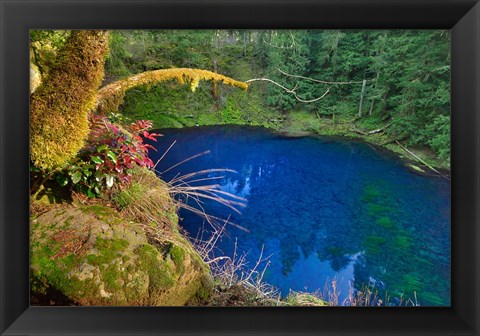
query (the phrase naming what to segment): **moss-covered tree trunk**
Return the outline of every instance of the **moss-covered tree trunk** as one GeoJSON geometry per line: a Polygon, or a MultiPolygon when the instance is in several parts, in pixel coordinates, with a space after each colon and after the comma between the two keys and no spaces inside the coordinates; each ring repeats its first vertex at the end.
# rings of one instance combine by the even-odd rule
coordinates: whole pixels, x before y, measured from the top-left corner
{"type": "Polygon", "coordinates": [[[45,170],[53,169],[62,165],[68,160],[75,156],[83,146],[89,131],[88,115],[95,105],[96,95],[104,75],[104,58],[108,51],[108,32],[96,30],[79,30],[72,32],[64,47],[59,52],[56,62],[30,99],[30,148],[31,160],[34,165],[45,170]]]}

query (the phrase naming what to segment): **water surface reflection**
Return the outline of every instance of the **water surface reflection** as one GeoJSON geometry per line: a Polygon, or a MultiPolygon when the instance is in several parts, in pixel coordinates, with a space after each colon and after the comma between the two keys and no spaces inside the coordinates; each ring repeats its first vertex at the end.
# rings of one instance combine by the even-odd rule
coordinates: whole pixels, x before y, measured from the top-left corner
{"type": "MultiPolygon", "coordinates": [[[[265,280],[280,288],[284,296],[291,290],[312,291],[323,289],[326,281],[337,277],[343,298],[347,294],[350,284],[357,288],[364,284],[370,283],[392,296],[412,296],[415,291],[421,305],[450,305],[450,187],[448,181],[440,178],[419,176],[406,169],[395,157],[381,150],[359,142],[310,137],[292,138],[283,137],[261,128],[228,127],[202,127],[178,130],[164,130],[152,159],[157,160],[175,139],[176,144],[157,167],[160,172],[194,154],[207,150],[211,153],[183,164],[165,173],[162,178],[168,180],[178,175],[211,168],[226,168],[234,170],[238,173],[212,173],[210,177],[222,175],[220,183],[223,190],[246,198],[246,206],[240,215],[219,204],[207,201],[204,205],[206,212],[227,219],[246,228],[248,233],[229,225],[228,234],[218,245],[226,255],[231,255],[236,241],[240,252],[248,252],[249,259],[253,265],[263,246],[265,255],[270,255],[271,264],[265,275],[265,280]]],[[[182,212],[182,226],[194,237],[202,226],[202,219],[190,213],[182,212]]]]}

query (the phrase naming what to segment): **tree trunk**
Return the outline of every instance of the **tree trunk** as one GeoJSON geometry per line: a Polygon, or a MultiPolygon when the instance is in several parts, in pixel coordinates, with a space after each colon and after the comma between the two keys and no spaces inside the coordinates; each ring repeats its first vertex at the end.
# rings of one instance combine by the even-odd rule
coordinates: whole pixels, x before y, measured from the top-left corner
{"type": "MultiPolygon", "coordinates": [[[[382,43],[377,55],[375,56],[380,58],[382,56],[386,42],[388,33],[385,33],[383,36],[383,43],[382,43]]],[[[377,68],[375,83],[374,86],[374,90],[377,88],[380,74],[380,67],[377,68]]],[[[373,110],[375,98],[372,98],[370,107],[369,112],[369,116],[371,116],[373,112],[373,110]]]]}
{"type": "MultiPolygon", "coordinates": [[[[380,74],[380,70],[378,69],[377,71],[376,78],[375,82],[374,87],[373,89],[377,89],[375,88],[377,87],[380,74]]],[[[369,111],[369,116],[371,116],[373,111],[373,109],[375,98],[372,98],[369,111]]]]}
{"type": "Polygon", "coordinates": [[[228,30],[227,33],[228,31],[227,43],[231,45],[236,43],[236,41],[235,30],[228,30]]]}
{"type": "Polygon", "coordinates": [[[362,115],[362,108],[364,97],[365,90],[366,84],[366,79],[363,79],[362,86],[360,101],[359,106],[358,117],[360,118],[362,115]]]}
{"type": "Polygon", "coordinates": [[[244,30],[243,33],[243,49],[244,57],[248,56],[247,55],[247,31],[244,30]]]}
{"type": "Polygon", "coordinates": [[[31,160],[35,166],[47,170],[60,166],[75,156],[82,147],[89,133],[89,126],[88,117],[95,105],[97,90],[101,83],[104,76],[104,58],[108,51],[108,32],[97,30],[77,30],[72,32],[65,45],[58,53],[56,61],[40,85],[30,98],[31,113],[30,118],[30,148],[31,160]]]}

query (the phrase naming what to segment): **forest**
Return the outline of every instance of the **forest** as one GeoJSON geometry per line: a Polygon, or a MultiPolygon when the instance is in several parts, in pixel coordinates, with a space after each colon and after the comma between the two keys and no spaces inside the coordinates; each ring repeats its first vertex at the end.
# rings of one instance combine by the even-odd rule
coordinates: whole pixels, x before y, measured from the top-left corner
{"type": "Polygon", "coordinates": [[[407,146],[434,152],[432,159],[439,167],[448,167],[450,152],[450,58],[449,31],[334,31],[232,31],[117,31],[112,34],[110,52],[106,65],[106,81],[150,70],[164,68],[197,68],[210,70],[243,81],[259,78],[268,78],[295,92],[293,93],[265,81],[251,82],[247,93],[204,83],[193,96],[185,88],[164,86],[152,88],[138,88],[127,96],[124,108],[125,114],[154,120],[155,127],[175,127],[197,123],[203,125],[224,123],[261,125],[289,131],[307,130],[322,134],[335,134],[367,138],[366,133],[381,128],[384,138],[371,140],[381,145],[398,141],[407,146]]]}
{"type": "Polygon", "coordinates": [[[442,30],[169,30],[75,31],[31,30],[30,45],[31,299],[35,305],[157,305],[242,306],[323,305],[448,305],[449,229],[448,178],[450,165],[450,32],[442,30]],[[324,286],[303,290],[302,284],[287,285],[299,264],[311,262],[316,254],[315,265],[328,265],[329,275],[352,273],[350,287],[327,278],[324,286]],[[290,185],[302,185],[287,169],[302,171],[302,166],[289,166],[288,159],[318,168],[311,170],[313,195],[290,185]],[[228,148],[249,162],[227,156],[221,162],[216,151],[216,167],[207,162],[212,136],[218,149],[228,148]],[[255,257],[237,256],[243,244],[221,245],[224,233],[251,242],[255,257]],[[283,155],[269,145],[276,136],[299,141],[282,146],[291,150],[283,155]],[[273,176],[282,175],[280,188],[303,200],[298,204],[289,198],[281,200],[273,176]],[[214,230],[200,240],[189,227],[210,224],[214,230]],[[433,234],[424,224],[430,221],[439,222],[441,234],[433,234]],[[262,148],[262,158],[252,158],[246,146],[262,148]],[[271,232],[265,225],[276,217],[283,223],[271,232]],[[300,213],[303,203],[311,204],[312,218],[300,213]],[[417,210],[405,200],[415,199],[426,206],[417,210]],[[275,211],[275,203],[281,201],[290,212],[275,211]],[[340,175],[331,168],[337,161],[346,175],[340,175]],[[353,160],[358,178],[348,175],[353,160]],[[317,151],[334,142],[331,153],[317,151]],[[360,153],[365,162],[356,161],[352,153],[360,153]],[[326,230],[328,237],[324,242],[317,234],[326,230]],[[281,247],[276,251],[270,240],[280,241],[281,247]],[[383,173],[396,177],[392,180],[378,178],[383,173]],[[268,197],[253,192],[261,186],[268,197]],[[387,161],[377,168],[378,156],[387,161]],[[275,171],[273,167],[283,165],[285,171],[275,171]],[[329,157],[332,161],[329,167],[322,166],[329,157]],[[271,261],[263,254],[273,251],[271,261]],[[295,244],[287,244],[289,233],[295,244]]]}

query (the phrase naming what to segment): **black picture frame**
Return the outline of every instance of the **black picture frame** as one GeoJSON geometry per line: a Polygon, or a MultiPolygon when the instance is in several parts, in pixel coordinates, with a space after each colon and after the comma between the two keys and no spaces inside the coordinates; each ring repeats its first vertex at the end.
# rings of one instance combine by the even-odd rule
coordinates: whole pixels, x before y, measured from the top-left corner
{"type": "Polygon", "coordinates": [[[270,335],[404,335],[480,335],[479,225],[480,139],[480,5],[477,0],[299,0],[232,0],[228,1],[208,0],[147,1],[119,0],[80,1],[76,0],[0,0],[1,47],[0,189],[0,335],[270,335]],[[314,28],[318,29],[339,28],[451,29],[452,51],[451,85],[452,119],[452,172],[452,307],[426,308],[351,308],[345,307],[231,308],[161,307],[127,308],[101,307],[29,307],[29,186],[28,123],[29,61],[28,36],[29,29],[87,29],[252,28],[314,28]]]}

